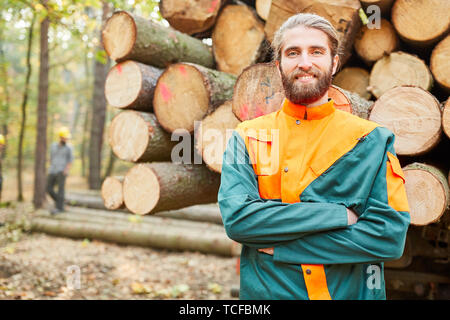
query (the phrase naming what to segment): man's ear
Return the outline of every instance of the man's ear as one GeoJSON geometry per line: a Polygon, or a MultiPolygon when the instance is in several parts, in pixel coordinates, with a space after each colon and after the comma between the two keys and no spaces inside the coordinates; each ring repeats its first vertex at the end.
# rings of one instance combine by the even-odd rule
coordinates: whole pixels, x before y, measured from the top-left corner
{"type": "Polygon", "coordinates": [[[336,75],[335,74],[337,71],[339,64],[339,56],[336,54],[333,59],[333,68],[332,75],[336,75]]]}

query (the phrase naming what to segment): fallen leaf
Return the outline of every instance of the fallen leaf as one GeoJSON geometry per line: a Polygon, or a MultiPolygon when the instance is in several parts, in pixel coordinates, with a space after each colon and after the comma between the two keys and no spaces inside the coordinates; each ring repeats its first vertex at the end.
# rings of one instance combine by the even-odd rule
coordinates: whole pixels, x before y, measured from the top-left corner
{"type": "Polygon", "coordinates": [[[81,247],[85,247],[88,246],[90,242],[89,239],[84,239],[81,245],[83,246],[81,247]]]}
{"type": "Polygon", "coordinates": [[[45,291],[43,294],[46,296],[51,297],[55,297],[56,295],[57,294],[51,291],[45,291]]]}
{"type": "Polygon", "coordinates": [[[216,294],[218,294],[222,292],[222,286],[216,283],[209,283],[208,285],[208,289],[212,292],[216,294]]]}
{"type": "Polygon", "coordinates": [[[143,285],[143,284],[136,282],[134,283],[132,283],[131,286],[132,292],[135,294],[147,294],[151,292],[151,291],[148,287],[143,285]]]}
{"type": "Polygon", "coordinates": [[[9,254],[14,254],[15,250],[13,247],[7,247],[3,249],[5,250],[4,251],[9,254]]]}

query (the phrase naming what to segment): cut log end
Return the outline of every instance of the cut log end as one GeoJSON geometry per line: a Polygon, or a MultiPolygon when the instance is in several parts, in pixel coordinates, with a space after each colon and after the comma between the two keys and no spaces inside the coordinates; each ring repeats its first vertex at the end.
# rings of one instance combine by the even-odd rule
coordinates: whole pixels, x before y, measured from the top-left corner
{"type": "Polygon", "coordinates": [[[256,0],[255,5],[256,11],[260,17],[264,20],[267,20],[270,12],[270,8],[272,3],[272,0],[256,0]]]}
{"type": "Polygon", "coordinates": [[[126,161],[135,162],[139,160],[146,151],[149,141],[149,131],[150,129],[145,121],[137,111],[124,111],[115,116],[111,122],[109,129],[109,143],[115,155],[120,159],[126,161]]]}
{"type": "MultiPolygon", "coordinates": [[[[442,115],[442,125],[444,133],[450,138],[450,97],[445,104],[444,107],[444,109],[442,115]]],[[[449,180],[450,178],[450,173],[449,175],[449,180]]]]}
{"type": "Polygon", "coordinates": [[[125,11],[121,11],[114,14],[108,19],[102,31],[102,42],[106,52],[110,58],[116,61],[119,60],[129,54],[133,48],[137,35],[137,29],[133,18],[125,11]]]}
{"type": "Polygon", "coordinates": [[[348,67],[343,69],[334,77],[333,82],[337,86],[349,91],[354,92],[366,99],[370,99],[371,95],[367,88],[369,84],[369,72],[364,69],[356,67],[348,67]]]}
{"type": "Polygon", "coordinates": [[[441,113],[439,103],[433,95],[419,87],[403,86],[391,89],[385,93],[375,102],[369,118],[369,120],[376,122],[385,126],[395,134],[396,138],[394,146],[397,154],[407,156],[415,156],[423,154],[434,148],[440,140],[441,132],[441,113]]]}
{"type": "Polygon", "coordinates": [[[128,171],[124,178],[123,191],[124,202],[127,208],[133,213],[141,215],[149,214],[158,203],[160,195],[160,188],[157,176],[155,174],[151,168],[145,164],[138,164],[128,171]]]}
{"type": "Polygon", "coordinates": [[[123,177],[107,177],[104,181],[101,188],[101,194],[104,204],[107,209],[113,210],[117,210],[123,206],[123,191],[122,187],[123,177]]]}
{"type": "Polygon", "coordinates": [[[410,208],[411,224],[421,226],[429,224],[438,221],[447,209],[449,193],[445,175],[436,168],[424,164],[414,163],[404,168],[405,180],[406,180],[405,187],[410,208]]]}
{"type": "MultiPolygon", "coordinates": [[[[109,104],[114,107],[121,108],[131,105],[137,98],[141,89],[142,79],[142,75],[136,62],[132,61],[127,61],[116,65],[111,69],[106,79],[105,86],[105,96],[109,104]]],[[[151,105],[151,100],[149,104],[151,105]]]]}
{"type": "Polygon", "coordinates": [[[450,93],[450,34],[445,39],[440,42],[433,50],[431,57],[430,63],[430,67],[436,81],[446,90],[450,93]]]}

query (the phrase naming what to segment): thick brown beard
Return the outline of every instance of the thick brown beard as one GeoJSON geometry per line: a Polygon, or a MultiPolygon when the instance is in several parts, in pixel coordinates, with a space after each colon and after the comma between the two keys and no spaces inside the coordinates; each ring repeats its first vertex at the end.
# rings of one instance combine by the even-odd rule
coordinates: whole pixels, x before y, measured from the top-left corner
{"type": "Polygon", "coordinates": [[[297,71],[288,76],[286,76],[280,66],[281,76],[286,98],[290,101],[296,104],[300,104],[305,105],[310,104],[320,99],[328,90],[331,85],[332,79],[332,65],[327,73],[323,73],[318,69],[314,67],[308,72],[301,71],[297,71]],[[318,79],[317,84],[299,84],[295,83],[295,77],[299,75],[303,75],[307,74],[315,76],[318,79]]]}

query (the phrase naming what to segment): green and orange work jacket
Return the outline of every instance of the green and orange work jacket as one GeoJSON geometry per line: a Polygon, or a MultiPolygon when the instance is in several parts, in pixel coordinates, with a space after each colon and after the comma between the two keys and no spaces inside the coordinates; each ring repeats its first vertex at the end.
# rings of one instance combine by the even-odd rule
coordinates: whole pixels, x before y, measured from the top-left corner
{"type": "Polygon", "coordinates": [[[240,299],[386,299],[383,271],[383,262],[401,257],[410,220],[403,173],[394,149],[394,134],[386,128],[335,108],[334,101],[330,99],[327,103],[310,109],[284,100],[281,110],[240,124],[232,134],[224,154],[218,201],[227,235],[243,245],[240,260],[240,299]],[[346,207],[358,214],[358,222],[349,227],[346,207]],[[274,247],[273,256],[257,249],[274,247]]]}

